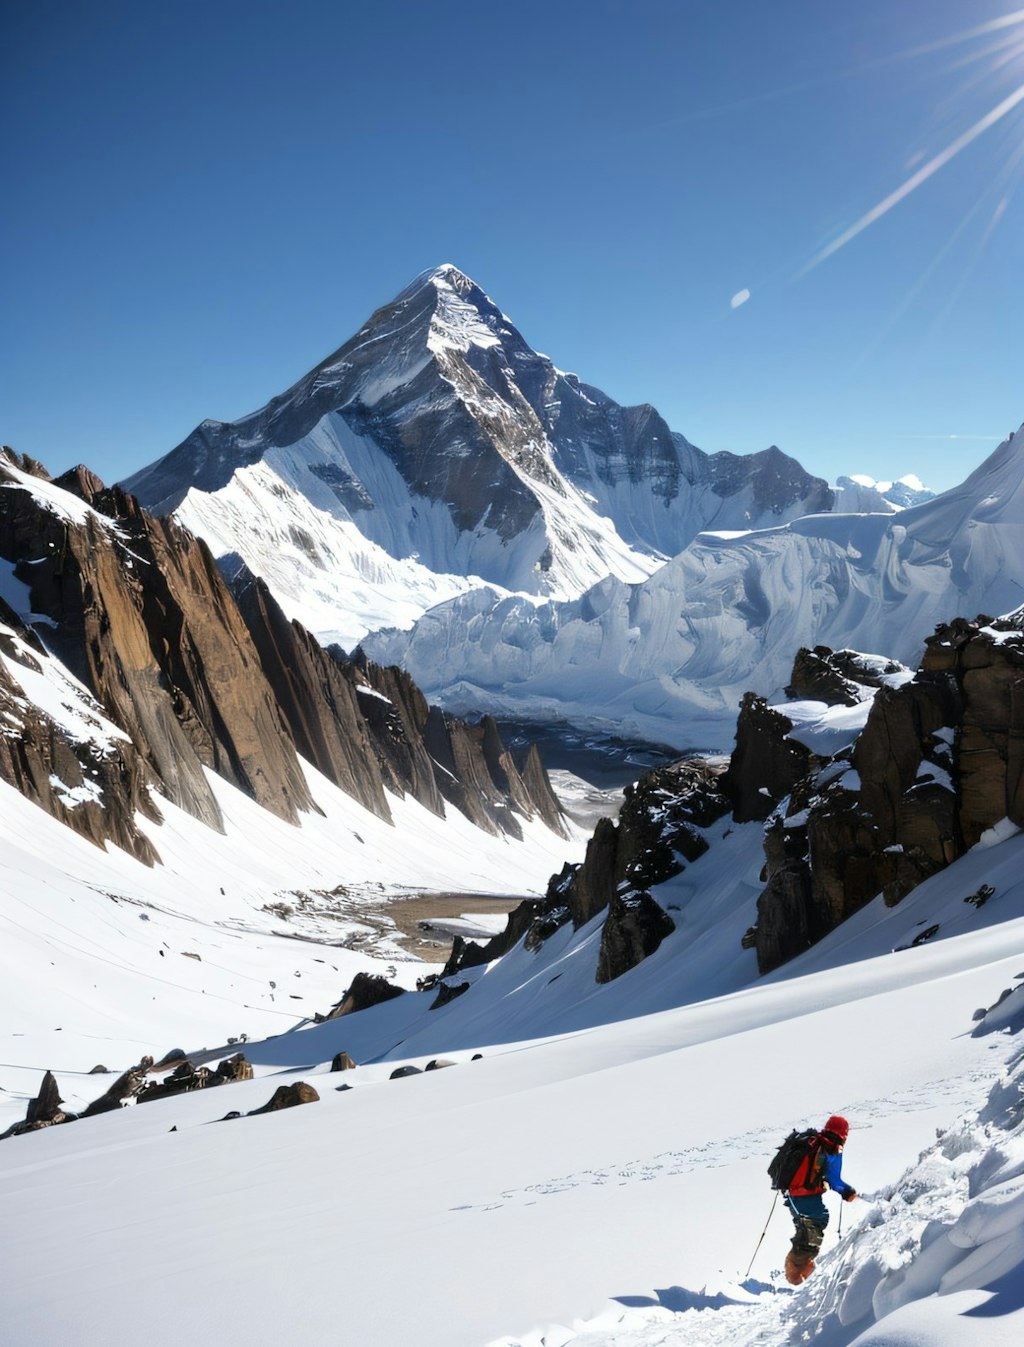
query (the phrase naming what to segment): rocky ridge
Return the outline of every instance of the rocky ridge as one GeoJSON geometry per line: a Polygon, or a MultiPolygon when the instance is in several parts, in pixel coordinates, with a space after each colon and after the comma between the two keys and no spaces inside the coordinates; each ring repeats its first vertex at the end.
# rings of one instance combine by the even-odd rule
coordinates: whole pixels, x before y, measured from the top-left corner
{"type": "Polygon", "coordinates": [[[538,759],[528,756],[521,775],[492,723],[471,727],[430,707],[407,675],[325,650],[297,623],[289,623],[264,584],[243,573],[235,574],[233,595],[206,546],[171,519],[156,519],[119,488],[108,488],[82,467],[52,482],[39,465],[5,450],[0,455],[0,565],[4,586],[0,614],[0,775],[44,808],[100,845],[107,839],[151,863],[157,856],[135,822],[137,812],[156,820],[160,810],[149,786],[212,828],[221,827],[220,811],[203,771],[211,769],[286,821],[316,807],[300,764],[300,755],[379,817],[390,817],[385,788],[398,796],[409,793],[437,814],[454,805],[490,832],[520,835],[520,819],[538,816],[561,831],[560,810],[538,759]],[[48,678],[51,691],[41,704],[32,697],[48,678]]]}
{"type": "MultiPolygon", "coordinates": [[[[798,651],[788,689],[792,714],[750,693],[743,699],[730,761],[690,759],[645,774],[627,793],[619,821],[601,820],[582,861],[554,876],[544,899],[524,903],[511,915],[507,930],[484,946],[459,940],[443,975],[446,980],[506,953],[521,941],[535,951],[568,922],[577,929],[604,913],[595,980],[607,982],[641,963],[675,928],[658,888],[714,845],[711,826],[723,819],[764,822],[764,865],[756,921],[742,941],[755,952],[760,973],[770,971],[802,952],[879,895],[895,906],[920,883],[961,857],[990,830],[1024,826],[1024,608],[1001,618],[954,619],[928,637],[921,667],[915,674],[890,660],[820,647],[798,651]],[[841,751],[826,754],[803,742],[797,707],[861,707],[864,715],[841,751]]],[[[983,891],[968,901],[985,902],[983,891]]]]}

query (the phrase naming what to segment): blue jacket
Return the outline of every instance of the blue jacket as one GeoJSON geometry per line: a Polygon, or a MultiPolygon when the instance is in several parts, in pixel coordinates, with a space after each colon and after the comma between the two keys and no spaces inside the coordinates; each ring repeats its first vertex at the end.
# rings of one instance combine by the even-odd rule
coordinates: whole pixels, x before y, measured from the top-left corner
{"type": "Polygon", "coordinates": [[[842,1154],[841,1150],[831,1153],[825,1151],[823,1147],[824,1162],[821,1168],[821,1174],[830,1189],[838,1192],[842,1195],[852,1190],[852,1186],[846,1183],[842,1178],[841,1172],[842,1164],[842,1154]]]}

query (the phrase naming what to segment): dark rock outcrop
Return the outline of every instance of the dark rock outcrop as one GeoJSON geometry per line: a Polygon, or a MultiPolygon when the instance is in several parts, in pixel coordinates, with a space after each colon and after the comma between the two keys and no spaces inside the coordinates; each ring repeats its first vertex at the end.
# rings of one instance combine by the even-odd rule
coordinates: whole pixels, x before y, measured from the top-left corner
{"type": "Polygon", "coordinates": [[[150,1080],[138,1096],[138,1103],[149,1102],[153,1100],[253,1078],[253,1068],[241,1052],[223,1060],[212,1070],[204,1066],[195,1067],[190,1060],[181,1061],[175,1069],[161,1081],[150,1080]]]}
{"type": "Polygon", "coordinates": [[[675,928],[675,924],[667,914],[647,892],[639,891],[626,896],[617,894],[613,899],[603,926],[597,966],[596,980],[600,983],[608,983],[633,968],[656,951],[662,942],[675,928]]]}
{"type": "Polygon", "coordinates": [[[330,1071],[334,1072],[357,1069],[357,1064],[347,1051],[343,1051],[337,1052],[332,1060],[330,1071]]]}
{"type": "MultiPolygon", "coordinates": [[[[756,939],[759,967],[765,972],[804,949],[881,892],[891,905],[963,854],[1003,818],[1024,827],[1024,610],[1003,619],[957,620],[939,627],[927,641],[922,667],[911,681],[877,689],[865,726],[848,756],[828,765],[819,764],[794,790],[785,817],[774,817],[766,832],[767,886],[759,901],[756,939]]],[[[826,651],[819,663],[833,666],[826,651]]],[[[848,660],[846,674],[857,672],[848,660]]]]}
{"type": "Polygon", "coordinates": [[[62,1107],[63,1101],[60,1096],[56,1080],[52,1072],[47,1070],[44,1075],[38,1095],[28,1103],[25,1119],[15,1123],[0,1135],[1,1139],[76,1120],[76,1115],[65,1112],[62,1107]]]}
{"type": "Polygon", "coordinates": [[[269,1101],[260,1108],[250,1111],[246,1116],[252,1117],[314,1102],[319,1102],[320,1097],[315,1088],[303,1081],[297,1081],[290,1085],[282,1085],[277,1088],[269,1101]]]}
{"type": "Polygon", "coordinates": [[[749,692],[742,699],[737,724],[735,748],[721,782],[722,792],[729,798],[737,822],[764,820],[806,773],[810,755],[803,745],[787,737],[794,725],[783,713],[769,706],[765,699],[749,692]]]}
{"type": "Polygon", "coordinates": [[[105,1093],[89,1105],[79,1116],[84,1118],[119,1109],[124,1102],[139,1095],[145,1087],[147,1075],[154,1065],[152,1056],[146,1055],[136,1064],[121,1074],[105,1093]]]}
{"type": "Polygon", "coordinates": [[[784,690],[790,698],[822,701],[829,705],[854,705],[865,699],[864,689],[881,687],[886,676],[906,672],[905,667],[896,661],[871,658],[849,649],[835,651],[820,645],[812,649],[802,648],[796,653],[790,683],[784,690]]]}
{"type": "Polygon", "coordinates": [[[393,984],[380,975],[360,971],[355,977],[342,998],[326,1015],[316,1014],[313,1021],[320,1023],[347,1015],[393,999],[404,994],[404,989],[393,984]]]}
{"type": "Polygon", "coordinates": [[[430,1007],[431,1010],[438,1009],[448,1004],[470,990],[471,985],[469,982],[453,983],[441,982],[438,988],[436,996],[430,1007]]]}
{"type": "Polygon", "coordinates": [[[412,796],[439,816],[452,803],[486,831],[521,836],[521,820],[537,817],[563,832],[559,807],[535,751],[520,774],[492,721],[473,727],[431,708],[406,674],[324,650],[300,625],[287,620],[263,582],[236,567],[232,594],[205,545],[172,520],[153,518],[119,488],[108,489],[83,467],[62,476],[43,495],[35,483],[48,480],[43,470],[6,451],[0,461],[0,555],[25,585],[32,626],[0,600],[0,717],[16,732],[0,735],[0,774],[35,802],[100,845],[109,839],[150,863],[157,855],[136,824],[137,815],[160,820],[147,786],[152,782],[173,802],[212,827],[221,827],[220,811],[203,769],[210,768],[290,822],[315,806],[302,772],[299,754],[376,815],[391,818],[385,791],[412,796]],[[92,712],[110,722],[94,741],[80,742],[23,698],[17,670],[40,665],[49,651],[74,673],[97,701],[92,712]]]}

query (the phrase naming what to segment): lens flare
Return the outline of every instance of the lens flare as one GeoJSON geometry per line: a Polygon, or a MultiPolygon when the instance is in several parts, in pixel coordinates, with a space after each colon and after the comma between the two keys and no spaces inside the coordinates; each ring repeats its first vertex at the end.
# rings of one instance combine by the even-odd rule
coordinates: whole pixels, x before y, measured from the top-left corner
{"type": "Polygon", "coordinates": [[[805,274],[839,251],[871,225],[880,219],[988,130],[1008,115],[1024,101],[1024,84],[1022,84],[908,178],[904,182],[812,258],[800,274],[805,274]]]}

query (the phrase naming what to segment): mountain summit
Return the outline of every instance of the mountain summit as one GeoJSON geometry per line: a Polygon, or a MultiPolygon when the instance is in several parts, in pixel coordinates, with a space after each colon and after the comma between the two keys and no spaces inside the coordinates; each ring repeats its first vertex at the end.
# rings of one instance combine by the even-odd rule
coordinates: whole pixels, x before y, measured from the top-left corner
{"type": "Polygon", "coordinates": [[[479,286],[451,263],[421,274],[344,345],[286,392],[238,422],[205,421],[177,448],[124,484],[158,514],[174,511],[222,557],[235,553],[266,580],[288,613],[325,637],[352,643],[377,626],[406,626],[427,608],[485,582],[504,590],[570,600],[609,575],[630,583],[642,581],[704,528],[750,529],[832,507],[830,488],[776,448],[748,456],[704,453],[670,428],[650,404],[626,408],[537,353],[479,286]]]}

